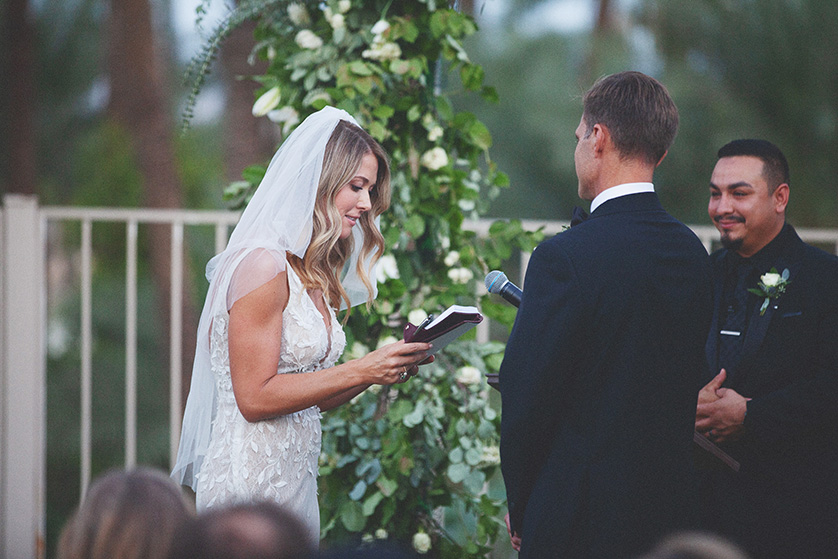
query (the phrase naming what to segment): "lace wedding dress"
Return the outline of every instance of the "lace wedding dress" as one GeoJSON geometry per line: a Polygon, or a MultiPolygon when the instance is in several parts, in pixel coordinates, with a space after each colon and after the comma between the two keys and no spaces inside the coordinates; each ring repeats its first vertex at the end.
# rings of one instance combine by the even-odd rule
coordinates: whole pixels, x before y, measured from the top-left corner
{"type": "MultiPolygon", "coordinates": [[[[317,405],[294,413],[252,423],[246,421],[239,411],[233,394],[228,353],[228,314],[220,314],[213,318],[210,343],[211,368],[216,381],[217,409],[208,450],[201,470],[197,477],[196,498],[199,511],[226,504],[245,501],[272,500],[297,515],[310,531],[313,542],[318,542],[320,522],[316,487],[321,438],[320,412],[317,405]]],[[[277,374],[292,374],[309,372],[333,366],[345,348],[345,336],[333,310],[329,308],[331,327],[328,331],[323,317],[291,266],[286,266],[290,298],[283,314],[281,353],[277,374]]]]}

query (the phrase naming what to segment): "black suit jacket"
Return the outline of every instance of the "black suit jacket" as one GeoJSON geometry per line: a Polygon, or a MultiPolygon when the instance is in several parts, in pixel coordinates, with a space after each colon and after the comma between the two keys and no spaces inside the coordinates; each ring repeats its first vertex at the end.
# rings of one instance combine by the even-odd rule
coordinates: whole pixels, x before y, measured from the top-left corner
{"type": "MultiPolygon", "coordinates": [[[[772,301],[760,317],[761,298],[749,294],[749,320],[738,366],[729,372],[724,386],[749,399],[741,440],[720,446],[742,464],[739,476],[723,469],[707,472],[702,483],[706,527],[734,538],[747,547],[754,557],[838,558],[838,517],[838,318],[838,258],[804,243],[788,223],[778,236],[751,259],[761,275],[774,267],[779,273],[788,268],[790,282],[785,293],[772,301]]],[[[705,382],[718,373],[717,350],[726,249],[711,255],[716,306],[706,348],[709,367],[705,382]]],[[[748,287],[755,287],[759,277],[753,278],[748,287]]]]}
{"type": "Polygon", "coordinates": [[[586,221],[540,244],[533,253],[526,273],[523,296],[499,376],[502,398],[501,459],[512,525],[523,538],[521,558],[631,557],[648,548],[662,535],[689,524],[695,508],[693,499],[692,437],[697,389],[705,368],[704,347],[712,309],[708,256],[695,234],[664,211],[654,192],[617,197],[599,206],[586,221]]]}

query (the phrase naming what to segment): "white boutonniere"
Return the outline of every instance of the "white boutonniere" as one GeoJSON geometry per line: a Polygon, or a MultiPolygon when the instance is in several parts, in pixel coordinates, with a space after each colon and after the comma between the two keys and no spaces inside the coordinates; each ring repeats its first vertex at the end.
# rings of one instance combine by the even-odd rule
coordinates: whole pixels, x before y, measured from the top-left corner
{"type": "Polygon", "coordinates": [[[771,299],[776,299],[785,292],[787,286],[791,283],[789,279],[789,270],[785,268],[781,274],[773,266],[770,271],[760,276],[760,280],[757,288],[751,288],[747,291],[765,299],[760,308],[760,316],[764,315],[771,299]]]}

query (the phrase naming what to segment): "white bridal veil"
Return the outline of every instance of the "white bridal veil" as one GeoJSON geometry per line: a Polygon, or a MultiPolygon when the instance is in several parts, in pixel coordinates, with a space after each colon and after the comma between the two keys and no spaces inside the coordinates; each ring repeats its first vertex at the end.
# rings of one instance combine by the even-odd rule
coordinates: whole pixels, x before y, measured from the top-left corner
{"type": "MultiPolygon", "coordinates": [[[[311,239],[315,199],[327,142],[340,119],[358,125],[348,112],[331,107],[325,107],[304,120],[281,145],[269,165],[265,175],[231,235],[227,248],[209,261],[205,272],[210,285],[200,319],[190,389],[184,414],[179,450],[172,477],[180,483],[194,488],[209,441],[216,407],[215,380],[211,370],[209,341],[212,318],[221,314],[226,314],[235,301],[270,280],[285,269],[287,252],[303,257],[311,239]]],[[[363,231],[359,226],[352,229],[353,246],[341,281],[352,306],[368,301],[369,293],[355,270],[363,242],[363,231]]],[[[365,263],[368,276],[375,291],[376,275],[369,257],[365,263]]]]}

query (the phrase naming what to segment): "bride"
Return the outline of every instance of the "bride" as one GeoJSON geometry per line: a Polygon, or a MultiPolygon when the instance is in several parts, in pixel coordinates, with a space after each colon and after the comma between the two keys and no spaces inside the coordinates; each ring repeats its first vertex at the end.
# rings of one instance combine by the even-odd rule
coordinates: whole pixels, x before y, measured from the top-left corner
{"type": "Polygon", "coordinates": [[[210,286],[198,328],[198,342],[177,461],[171,476],[195,490],[198,511],[233,502],[271,500],[296,514],[307,525],[313,544],[320,540],[316,481],[321,439],[320,412],[339,406],[374,384],[404,383],[417,372],[417,365],[431,361],[429,344],[397,342],[337,366],[346,339],[335,312],[376,298],[374,266],[385,249],[377,218],[390,204],[389,162],[381,147],[345,112],[328,106],[307,118],[287,139],[274,156],[263,179],[231,235],[227,248],[211,260],[206,268],[210,286]]]}

